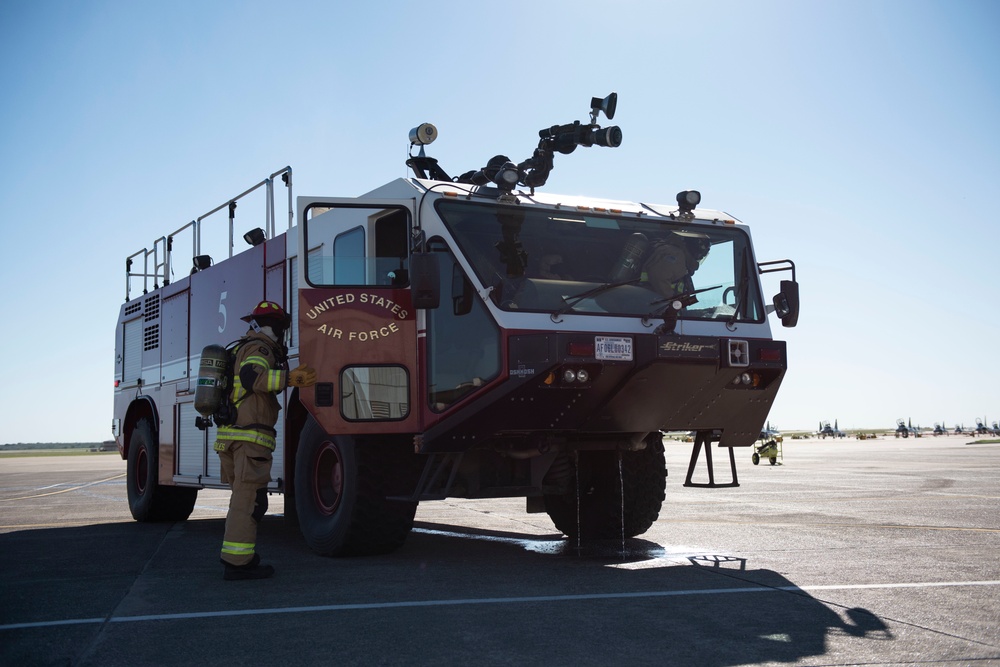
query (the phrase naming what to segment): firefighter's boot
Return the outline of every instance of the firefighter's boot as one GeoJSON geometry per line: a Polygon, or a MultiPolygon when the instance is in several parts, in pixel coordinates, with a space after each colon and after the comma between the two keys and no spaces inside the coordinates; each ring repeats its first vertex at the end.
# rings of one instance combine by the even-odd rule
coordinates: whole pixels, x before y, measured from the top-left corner
{"type": "Polygon", "coordinates": [[[239,580],[262,579],[268,578],[274,574],[274,568],[270,565],[261,565],[259,555],[255,554],[252,561],[246,565],[236,566],[223,561],[224,569],[224,580],[239,580]]]}

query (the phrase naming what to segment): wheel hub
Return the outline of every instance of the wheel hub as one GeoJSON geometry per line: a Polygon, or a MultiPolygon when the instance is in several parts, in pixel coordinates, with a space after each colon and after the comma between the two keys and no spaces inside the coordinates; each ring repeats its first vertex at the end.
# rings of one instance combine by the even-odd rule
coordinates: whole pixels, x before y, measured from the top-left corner
{"type": "Polygon", "coordinates": [[[148,472],[148,461],[147,452],[145,447],[140,447],[136,458],[135,475],[134,481],[137,493],[140,495],[144,494],[146,487],[148,472]]]}
{"type": "Polygon", "coordinates": [[[336,512],[343,496],[344,476],[344,467],[342,455],[338,446],[332,442],[326,440],[317,452],[313,485],[313,489],[317,508],[325,515],[330,515],[336,512]]]}

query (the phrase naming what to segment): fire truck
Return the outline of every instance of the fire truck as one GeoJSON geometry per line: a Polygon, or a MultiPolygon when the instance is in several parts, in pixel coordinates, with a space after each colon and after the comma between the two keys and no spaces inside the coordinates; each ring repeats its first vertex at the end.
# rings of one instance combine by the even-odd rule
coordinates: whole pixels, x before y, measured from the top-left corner
{"type": "Polygon", "coordinates": [[[686,486],[738,486],[733,448],[755,444],[786,371],[786,344],[771,337],[769,314],[794,327],[799,313],[798,285],[792,261],[757,262],[748,227],[724,212],[700,207],[700,193],[684,189],[670,205],[541,193],[557,155],[582,147],[617,147],[623,138],[620,128],[597,123],[601,114],[612,120],[618,96],[591,99],[590,119],[543,128],[533,155],[519,163],[498,155],[482,166],[452,177],[424,150],[438,135],[429,122],[411,130],[407,166],[413,172],[359,197],[302,196],[292,199],[292,168],[282,168],[244,192],[127,258],[125,299],[116,326],[113,435],[127,467],[128,503],[137,521],[176,521],[188,519],[200,488],[224,488],[213,447],[217,426],[194,408],[200,358],[206,345],[225,345],[247,334],[242,320],[261,299],[280,303],[294,318],[287,342],[289,365],[306,364],[318,371],[315,386],[284,390],[269,492],[283,495],[285,519],[296,521],[308,545],[322,555],[376,554],[397,549],[411,530],[418,503],[452,497],[476,499],[524,497],[527,512],[546,512],[558,530],[580,540],[639,536],[657,519],[666,494],[664,432],[688,432],[694,435],[686,486]],[[263,224],[245,232],[246,247],[235,248],[237,205],[251,193],[265,193],[263,224]],[[229,256],[213,258],[201,251],[202,234],[228,210],[229,256]],[[732,481],[715,481],[711,446],[728,449],[732,481]],[[788,272],[771,300],[764,297],[762,274],[788,272]],[[174,278],[180,239],[190,237],[192,261],[174,278]],[[283,183],[289,200],[287,230],[273,212],[283,183]],[[703,452],[709,481],[693,481],[703,452]]]}

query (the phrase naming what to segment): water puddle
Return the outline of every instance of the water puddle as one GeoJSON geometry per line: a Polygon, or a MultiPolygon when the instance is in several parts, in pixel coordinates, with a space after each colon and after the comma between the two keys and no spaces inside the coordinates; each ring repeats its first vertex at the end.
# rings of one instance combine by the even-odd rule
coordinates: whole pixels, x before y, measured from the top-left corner
{"type": "Polygon", "coordinates": [[[414,527],[412,532],[428,535],[513,545],[527,552],[553,556],[565,556],[590,560],[611,561],[604,563],[605,567],[630,570],[697,565],[717,567],[728,564],[742,564],[743,559],[702,548],[683,545],[664,546],[642,539],[625,540],[619,545],[616,539],[575,544],[566,538],[553,540],[525,537],[501,536],[414,527]]]}

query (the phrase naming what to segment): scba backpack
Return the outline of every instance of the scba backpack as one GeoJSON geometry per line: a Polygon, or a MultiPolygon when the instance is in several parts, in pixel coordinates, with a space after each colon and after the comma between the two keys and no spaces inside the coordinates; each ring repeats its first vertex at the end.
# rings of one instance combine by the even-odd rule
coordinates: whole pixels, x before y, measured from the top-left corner
{"type": "Polygon", "coordinates": [[[237,416],[237,407],[232,398],[232,389],[234,385],[234,372],[237,351],[246,338],[229,343],[226,347],[214,344],[203,347],[199,369],[199,374],[195,394],[195,409],[202,415],[196,419],[196,425],[203,430],[209,427],[214,422],[216,426],[227,426],[235,423],[237,416]]]}

